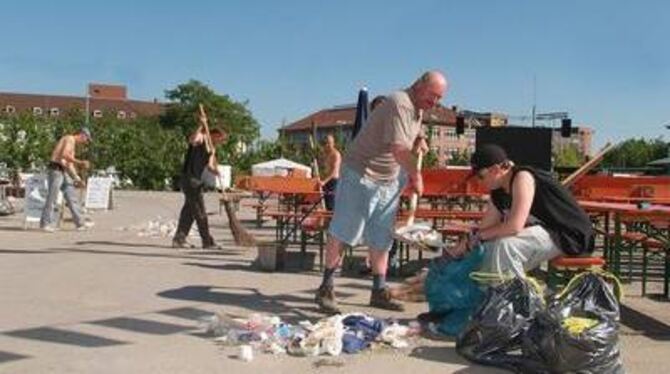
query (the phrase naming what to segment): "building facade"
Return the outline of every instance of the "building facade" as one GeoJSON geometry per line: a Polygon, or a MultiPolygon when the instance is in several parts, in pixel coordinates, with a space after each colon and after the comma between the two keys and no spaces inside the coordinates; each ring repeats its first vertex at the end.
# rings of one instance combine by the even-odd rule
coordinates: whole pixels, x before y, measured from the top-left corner
{"type": "Polygon", "coordinates": [[[0,92],[0,111],[7,115],[23,113],[30,113],[35,116],[58,117],[73,111],[87,112],[91,118],[100,118],[104,116],[113,116],[122,120],[133,119],[139,116],[156,116],[162,113],[163,105],[156,101],[144,101],[128,99],[126,86],[120,85],[113,85],[90,83],[88,87],[88,96],[74,96],[16,93],[0,92]]]}
{"type": "MultiPolygon", "coordinates": [[[[508,117],[498,113],[483,113],[467,111],[461,111],[456,107],[447,107],[439,105],[424,113],[423,120],[424,131],[428,137],[429,147],[437,157],[439,166],[443,166],[459,155],[468,155],[474,152],[476,128],[480,126],[506,126],[508,117]],[[465,120],[462,135],[457,133],[456,119],[458,115],[463,115],[465,120]]],[[[309,145],[310,134],[319,142],[327,135],[331,134],[340,139],[346,144],[350,141],[354,122],[356,109],[356,105],[344,105],[321,110],[311,114],[297,121],[282,127],[278,130],[280,136],[290,143],[305,147],[309,145]]]]}

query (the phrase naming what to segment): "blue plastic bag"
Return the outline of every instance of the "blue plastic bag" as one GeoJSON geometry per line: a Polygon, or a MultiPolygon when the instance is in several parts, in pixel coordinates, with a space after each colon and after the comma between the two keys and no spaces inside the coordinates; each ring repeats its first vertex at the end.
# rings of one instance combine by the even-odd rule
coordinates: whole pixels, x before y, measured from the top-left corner
{"type": "Polygon", "coordinates": [[[425,282],[425,292],[431,314],[440,314],[442,318],[437,327],[438,331],[449,336],[457,336],[467,323],[475,308],[479,306],[484,297],[484,293],[481,289],[479,284],[470,278],[470,273],[478,270],[484,257],[484,250],[483,246],[478,246],[461,259],[440,258],[431,263],[425,282]]]}

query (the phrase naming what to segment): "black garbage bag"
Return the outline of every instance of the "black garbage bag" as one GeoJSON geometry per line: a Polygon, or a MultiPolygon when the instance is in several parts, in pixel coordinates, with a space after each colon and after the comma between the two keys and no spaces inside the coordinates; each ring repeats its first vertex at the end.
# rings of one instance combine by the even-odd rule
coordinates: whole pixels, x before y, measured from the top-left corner
{"type": "Polygon", "coordinates": [[[619,308],[618,296],[620,289],[614,276],[592,273],[583,273],[574,278],[566,288],[551,301],[546,311],[539,313],[525,335],[522,348],[525,358],[519,371],[541,373],[564,373],[568,372],[589,373],[625,373],[618,348],[619,308]],[[613,279],[616,289],[609,285],[605,278],[613,279]]]}
{"type": "Polygon", "coordinates": [[[522,365],[524,358],[521,353],[521,346],[525,334],[536,314],[543,311],[545,307],[541,293],[535,285],[525,278],[514,278],[494,287],[489,288],[484,300],[473,315],[469,323],[457,338],[456,347],[458,353],[467,359],[479,364],[504,368],[515,371],[532,365],[522,365]]]}

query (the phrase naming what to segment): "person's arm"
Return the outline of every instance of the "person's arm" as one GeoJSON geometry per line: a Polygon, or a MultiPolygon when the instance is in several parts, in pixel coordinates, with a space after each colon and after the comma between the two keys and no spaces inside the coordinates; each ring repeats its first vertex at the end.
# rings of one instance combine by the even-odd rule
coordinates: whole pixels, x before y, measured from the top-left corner
{"type": "Polygon", "coordinates": [[[484,241],[502,237],[512,236],[517,234],[524,228],[529,216],[535,193],[535,182],[531,173],[526,171],[521,171],[517,173],[512,186],[512,204],[510,213],[506,220],[496,225],[480,230],[478,234],[480,239],[484,241]]]}
{"type": "Polygon", "coordinates": [[[445,250],[450,256],[457,258],[462,256],[466,252],[471,249],[470,246],[474,243],[470,243],[473,235],[477,235],[479,231],[493,226],[500,223],[502,216],[493,203],[489,202],[480,223],[477,228],[469,235],[460,240],[454,247],[445,250]]]}
{"type": "Polygon", "coordinates": [[[392,144],[392,152],[395,159],[407,173],[409,177],[409,182],[412,189],[420,196],[423,194],[423,183],[422,176],[419,170],[418,170],[414,155],[409,148],[400,144],[392,144]]]}
{"type": "Polygon", "coordinates": [[[339,152],[335,152],[333,156],[327,158],[329,165],[327,165],[327,170],[330,172],[320,181],[323,186],[333,179],[338,175],[339,170],[341,166],[341,155],[339,152]]]}
{"type": "Polygon", "coordinates": [[[75,142],[73,136],[69,136],[64,140],[65,142],[62,154],[62,158],[67,161],[70,166],[80,165],[84,168],[88,168],[90,164],[85,160],[80,160],[75,157],[75,142]]]}

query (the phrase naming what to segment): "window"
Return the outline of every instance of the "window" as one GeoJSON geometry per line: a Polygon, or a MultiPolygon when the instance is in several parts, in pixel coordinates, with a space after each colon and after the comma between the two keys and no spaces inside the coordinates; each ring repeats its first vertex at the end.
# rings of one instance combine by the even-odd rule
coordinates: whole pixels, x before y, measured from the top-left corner
{"type": "Polygon", "coordinates": [[[33,115],[40,116],[43,114],[43,111],[41,107],[33,107],[32,109],[33,115]]]}
{"type": "Polygon", "coordinates": [[[104,115],[103,114],[102,110],[97,109],[93,111],[93,117],[96,118],[100,118],[104,115]]]}
{"type": "Polygon", "coordinates": [[[59,116],[60,113],[59,108],[54,107],[49,110],[49,115],[53,117],[59,116]]]}
{"type": "Polygon", "coordinates": [[[130,118],[133,119],[134,119],[138,116],[137,115],[135,112],[131,112],[130,114],[130,118]]]}
{"type": "Polygon", "coordinates": [[[14,106],[10,105],[6,105],[5,110],[6,113],[11,114],[15,113],[16,110],[14,106]]]}
{"type": "Polygon", "coordinates": [[[117,118],[120,119],[125,119],[126,117],[126,112],[121,110],[117,112],[117,118]]]}

